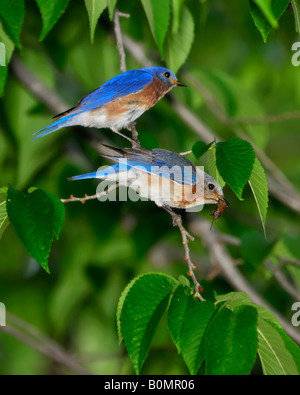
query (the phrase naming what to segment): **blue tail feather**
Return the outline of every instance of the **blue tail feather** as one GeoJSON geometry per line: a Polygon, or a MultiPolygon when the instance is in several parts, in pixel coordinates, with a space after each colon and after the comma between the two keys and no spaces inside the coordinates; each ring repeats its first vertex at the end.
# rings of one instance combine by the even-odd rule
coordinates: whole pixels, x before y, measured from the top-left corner
{"type": "Polygon", "coordinates": [[[69,180],[74,181],[74,180],[91,179],[96,178],[100,179],[104,179],[109,176],[119,173],[119,171],[128,169],[128,166],[127,166],[120,164],[116,164],[112,166],[110,166],[100,171],[95,172],[76,176],[69,178],[69,180]]]}
{"type": "Polygon", "coordinates": [[[72,181],[76,180],[89,179],[97,178],[97,172],[93,172],[93,173],[84,174],[82,175],[74,176],[70,178],[68,179],[72,181]]]}
{"type": "Polygon", "coordinates": [[[33,135],[36,136],[33,140],[35,140],[46,135],[51,133],[65,126],[70,117],[74,116],[76,114],[71,114],[67,116],[60,119],[56,121],[50,125],[34,133],[33,135]]]}

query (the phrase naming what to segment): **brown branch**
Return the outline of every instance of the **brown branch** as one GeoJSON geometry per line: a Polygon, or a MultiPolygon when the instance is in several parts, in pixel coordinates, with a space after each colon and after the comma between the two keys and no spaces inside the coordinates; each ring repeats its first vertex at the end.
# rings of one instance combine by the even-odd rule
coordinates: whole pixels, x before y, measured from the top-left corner
{"type": "Polygon", "coordinates": [[[102,192],[94,195],[89,196],[85,194],[85,196],[83,197],[75,197],[72,195],[67,199],[61,199],[61,202],[65,204],[67,203],[74,202],[81,202],[83,205],[86,201],[93,200],[101,198],[100,197],[108,195],[110,192],[118,188],[120,186],[117,184],[113,184],[115,185],[111,185],[109,188],[102,192]]]}
{"type": "Polygon", "coordinates": [[[192,153],[192,150],[188,150],[190,151],[181,152],[180,155],[184,156],[188,155],[192,153]]]}
{"type": "Polygon", "coordinates": [[[163,207],[171,216],[173,220],[173,225],[178,227],[181,233],[183,245],[184,245],[185,253],[185,259],[187,263],[189,271],[188,270],[188,275],[192,280],[194,284],[194,296],[198,298],[202,301],[206,300],[202,297],[201,293],[203,289],[196,277],[194,271],[196,267],[193,263],[190,256],[190,250],[188,244],[189,240],[194,241],[194,237],[190,235],[188,231],[184,228],[182,224],[182,220],[181,216],[175,213],[171,208],[167,206],[163,206],[163,207]]]}
{"type": "Polygon", "coordinates": [[[275,123],[283,122],[287,121],[296,120],[300,119],[300,111],[288,111],[288,112],[277,114],[271,114],[254,116],[231,118],[227,119],[229,120],[227,121],[233,125],[254,124],[275,123]]]}
{"type": "Polygon", "coordinates": [[[59,364],[80,375],[92,375],[92,373],[80,365],[74,357],[69,354],[69,352],[64,349],[53,340],[49,338],[33,326],[22,319],[8,312],[7,315],[7,325],[0,328],[4,332],[39,352],[59,364]]]}
{"type": "Polygon", "coordinates": [[[278,266],[279,268],[283,267],[283,266],[288,264],[293,265],[300,268],[300,261],[296,259],[290,258],[286,258],[284,257],[280,259],[278,266]]]}
{"type": "Polygon", "coordinates": [[[120,17],[130,18],[130,16],[131,15],[122,13],[117,9],[115,9],[114,18],[114,30],[117,44],[117,48],[119,53],[120,59],[120,70],[122,73],[127,71],[126,60],[126,54],[124,49],[123,38],[121,30],[120,21],[120,17]]]}
{"type": "Polygon", "coordinates": [[[14,55],[11,60],[9,66],[19,81],[26,87],[29,92],[39,99],[39,101],[46,105],[51,111],[56,114],[64,111],[69,108],[68,104],[62,101],[59,97],[34,75],[16,55],[14,55]]]}
{"type": "Polygon", "coordinates": [[[222,107],[210,90],[191,74],[185,71],[184,75],[188,82],[191,82],[194,87],[198,90],[204,99],[206,104],[209,109],[221,122],[225,123],[229,126],[233,126],[240,125],[271,123],[276,123],[293,120],[296,120],[300,118],[300,111],[298,110],[277,114],[269,114],[253,116],[235,117],[228,117],[226,113],[222,107]]]}
{"type": "Polygon", "coordinates": [[[131,132],[132,136],[133,143],[132,141],[132,146],[136,148],[141,148],[141,144],[138,137],[138,133],[136,127],[136,122],[132,122],[128,127],[128,128],[131,132]]]}
{"type": "MultiPolygon", "coordinates": [[[[114,30],[116,39],[117,47],[119,53],[120,61],[120,70],[122,73],[127,71],[126,59],[126,55],[123,41],[123,37],[121,29],[120,21],[120,17],[130,18],[130,14],[125,14],[121,12],[117,9],[115,9],[114,18],[114,30]]],[[[130,141],[132,143],[132,147],[139,148],[141,147],[141,144],[138,138],[138,133],[136,129],[136,125],[133,121],[128,127],[129,128],[127,129],[131,131],[132,139],[130,139],[130,141]]],[[[127,139],[128,139],[125,135],[121,135],[127,139]]]]}
{"type": "Polygon", "coordinates": [[[299,293],[295,288],[280,271],[280,265],[275,266],[270,262],[267,259],[264,263],[264,264],[272,273],[282,288],[291,296],[296,300],[300,300],[300,295],[299,293]]]}

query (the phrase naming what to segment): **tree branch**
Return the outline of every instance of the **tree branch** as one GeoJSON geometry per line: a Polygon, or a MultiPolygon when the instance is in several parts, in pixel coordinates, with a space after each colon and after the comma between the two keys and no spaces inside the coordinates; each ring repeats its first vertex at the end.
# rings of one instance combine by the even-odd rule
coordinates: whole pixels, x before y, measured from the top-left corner
{"type": "MultiPolygon", "coordinates": [[[[123,38],[120,22],[120,17],[123,17],[130,18],[130,14],[125,14],[121,12],[117,9],[115,9],[114,18],[114,30],[116,39],[117,47],[119,53],[120,61],[120,70],[122,73],[127,71],[126,59],[126,55],[124,47],[123,38]]],[[[128,130],[132,131],[131,132],[132,138],[131,142],[133,147],[137,148],[141,148],[141,144],[138,138],[138,133],[136,129],[136,124],[137,123],[133,122],[128,126],[128,130]]]]}
{"type": "Polygon", "coordinates": [[[18,340],[26,344],[37,351],[63,366],[80,375],[92,375],[94,374],[87,370],[78,363],[73,356],[72,356],[64,349],[53,340],[42,334],[39,330],[20,318],[8,312],[7,313],[7,326],[3,327],[0,327],[0,330],[8,334],[18,340]]]}
{"type": "Polygon", "coordinates": [[[300,300],[300,295],[295,288],[280,271],[280,265],[275,266],[270,262],[267,259],[264,263],[264,264],[272,273],[282,288],[292,297],[296,300],[300,300]]]}
{"type": "Polygon", "coordinates": [[[85,194],[85,196],[83,197],[74,197],[72,194],[69,199],[61,199],[61,202],[65,204],[67,203],[74,202],[81,202],[83,205],[86,201],[93,200],[101,198],[100,197],[108,195],[110,192],[118,188],[120,186],[117,184],[113,184],[115,185],[111,185],[109,188],[102,192],[94,195],[89,196],[85,194]]]}
{"type": "Polygon", "coordinates": [[[124,48],[123,40],[120,23],[120,17],[130,18],[130,16],[131,15],[122,13],[117,9],[115,9],[114,18],[114,30],[117,44],[117,48],[119,53],[120,59],[120,70],[122,73],[127,71],[126,60],[126,54],[124,48]]]}
{"type": "Polygon", "coordinates": [[[173,225],[178,227],[181,233],[183,245],[184,245],[185,253],[185,259],[188,265],[189,270],[188,274],[191,278],[194,284],[194,296],[198,298],[202,301],[206,300],[202,297],[201,293],[203,289],[202,287],[197,280],[194,271],[196,267],[193,263],[190,256],[190,250],[188,244],[189,240],[194,241],[194,237],[189,234],[182,224],[182,220],[181,216],[175,213],[171,208],[167,206],[163,206],[163,207],[171,216],[173,220],[173,225]]]}

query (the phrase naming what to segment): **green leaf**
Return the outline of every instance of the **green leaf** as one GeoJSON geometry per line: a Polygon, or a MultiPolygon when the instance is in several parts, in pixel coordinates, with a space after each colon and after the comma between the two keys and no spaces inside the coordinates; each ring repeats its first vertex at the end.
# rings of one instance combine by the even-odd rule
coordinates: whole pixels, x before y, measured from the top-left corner
{"type": "Polygon", "coordinates": [[[6,32],[14,43],[19,49],[23,49],[20,41],[20,36],[23,24],[25,13],[25,5],[24,0],[6,0],[0,2],[0,18],[4,28],[6,32]]]}
{"type": "Polygon", "coordinates": [[[265,224],[267,215],[268,203],[269,198],[268,195],[268,183],[266,175],[264,169],[259,161],[256,157],[255,159],[252,172],[248,182],[250,186],[255,199],[261,220],[264,232],[265,234],[265,224]]]}
{"type": "Polygon", "coordinates": [[[198,161],[206,152],[207,152],[214,142],[214,141],[208,144],[205,143],[201,141],[200,141],[198,142],[197,142],[193,145],[192,150],[193,154],[198,161]]]}
{"type": "Polygon", "coordinates": [[[224,295],[220,295],[216,296],[217,303],[227,302],[226,303],[226,307],[231,310],[233,311],[237,308],[243,305],[252,305],[252,303],[250,297],[244,292],[232,292],[224,295]]]}
{"type": "Polygon", "coordinates": [[[35,190],[29,194],[25,194],[16,190],[9,186],[7,196],[7,212],[10,220],[15,230],[24,246],[31,256],[49,273],[48,260],[54,235],[58,238],[61,228],[63,224],[65,211],[64,206],[56,196],[40,189],[35,190]]]}
{"type": "Polygon", "coordinates": [[[157,0],[141,0],[143,6],[154,38],[156,42],[162,59],[164,58],[164,51],[163,49],[165,40],[169,25],[170,19],[170,10],[171,12],[170,4],[170,0],[163,0],[165,1],[157,0]]]}
{"type": "Polygon", "coordinates": [[[186,6],[182,7],[180,23],[177,33],[170,33],[168,36],[166,50],[166,60],[169,68],[175,73],[176,73],[186,60],[191,50],[194,39],[194,35],[195,25],[193,17],[189,10],[188,10],[186,6]]]}
{"type": "Polygon", "coordinates": [[[234,375],[249,374],[254,364],[257,351],[257,312],[255,308],[251,306],[242,306],[235,309],[233,312],[225,307],[221,308],[215,316],[208,327],[205,342],[206,373],[212,375],[234,375]]]}
{"type": "Polygon", "coordinates": [[[215,311],[215,305],[210,301],[205,301],[203,302],[196,302],[195,306],[190,310],[185,312],[180,337],[180,346],[182,351],[182,355],[187,366],[191,374],[196,375],[205,357],[204,344],[205,333],[209,323],[215,311]]]}
{"type": "Polygon", "coordinates": [[[225,142],[218,142],[216,145],[216,162],[218,170],[223,179],[231,188],[240,200],[242,200],[242,192],[246,183],[249,179],[254,165],[255,155],[252,147],[250,143],[237,137],[234,137],[225,142]]]}
{"type": "Polygon", "coordinates": [[[273,13],[272,6],[271,7],[272,0],[253,0],[253,4],[254,3],[257,5],[264,16],[273,28],[278,26],[278,23],[273,13]]]}
{"type": "Polygon", "coordinates": [[[292,5],[295,21],[295,28],[296,32],[300,34],[300,0],[292,0],[292,5]]]}
{"type": "MultiPolygon", "coordinates": [[[[8,65],[9,62],[13,53],[15,46],[13,42],[5,32],[1,23],[1,20],[0,23],[0,42],[4,44],[5,46],[6,64],[8,65]]],[[[2,68],[1,66],[0,71],[2,68]]]]}
{"type": "Polygon", "coordinates": [[[53,210],[53,228],[54,234],[57,240],[59,239],[59,236],[64,223],[65,217],[65,208],[63,203],[53,194],[47,191],[43,191],[48,197],[49,198],[49,202],[51,202],[53,210]]]}
{"type": "Polygon", "coordinates": [[[125,289],[125,297],[121,296],[123,300],[119,307],[118,319],[121,332],[127,350],[133,365],[135,372],[139,374],[149,351],[150,345],[156,328],[169,303],[170,296],[174,286],[178,285],[178,281],[169,275],[153,273],[142,275],[138,277],[131,283],[130,287],[125,289]]]}
{"type": "Polygon", "coordinates": [[[172,0],[173,21],[172,26],[172,33],[175,34],[177,33],[180,25],[180,20],[182,11],[182,7],[184,2],[184,0],[172,0]]]}
{"type": "Polygon", "coordinates": [[[2,237],[5,230],[9,224],[9,220],[6,208],[7,190],[7,189],[5,186],[4,188],[0,188],[0,241],[2,237]]]}
{"type": "Polygon", "coordinates": [[[225,185],[225,181],[222,178],[217,168],[216,159],[216,151],[215,146],[214,148],[208,151],[206,155],[206,161],[207,171],[218,183],[221,187],[222,189],[225,185]]]}
{"type": "MultiPolygon", "coordinates": [[[[271,23],[270,22],[270,17],[271,15],[269,10],[268,12],[268,2],[270,1],[264,0],[256,0],[256,3],[254,0],[250,0],[250,11],[254,22],[257,28],[260,32],[262,36],[265,43],[267,42],[267,39],[274,26],[277,26],[271,23]],[[266,12],[269,15],[266,18],[266,12]],[[257,3],[261,4],[260,8],[257,3]],[[261,11],[263,7],[264,12],[261,11]]],[[[272,13],[275,18],[275,21],[278,21],[286,9],[290,2],[290,0],[272,0],[271,5],[271,9],[272,13]]]]}
{"type": "Polygon", "coordinates": [[[118,302],[116,317],[117,319],[117,324],[118,336],[119,342],[121,342],[123,338],[121,328],[121,315],[123,307],[123,305],[128,293],[131,288],[136,282],[139,277],[135,278],[126,286],[121,295],[118,302]]]}
{"type": "Polygon", "coordinates": [[[296,363],[288,347],[291,348],[291,342],[288,346],[282,336],[284,332],[266,320],[259,318],[258,321],[258,352],[261,362],[264,374],[267,375],[298,375],[299,373],[296,363]]]}
{"type": "Polygon", "coordinates": [[[176,289],[173,295],[168,309],[167,320],[168,328],[179,353],[181,353],[188,368],[191,374],[196,374],[198,371],[200,366],[204,359],[204,334],[209,321],[215,311],[214,305],[211,301],[200,302],[194,298],[191,294],[186,292],[187,289],[180,284],[176,289]]]}
{"type": "Polygon", "coordinates": [[[7,80],[8,72],[8,66],[0,66],[0,97],[3,96],[5,85],[7,80]]]}
{"type": "Polygon", "coordinates": [[[100,17],[102,13],[107,6],[107,0],[84,0],[87,10],[89,19],[90,27],[90,36],[92,44],[94,40],[95,31],[98,20],[100,17]]]}
{"type": "Polygon", "coordinates": [[[52,29],[64,12],[68,6],[69,0],[36,0],[41,13],[43,22],[43,26],[41,34],[39,40],[43,41],[48,33],[52,29]]]}
{"type": "Polygon", "coordinates": [[[281,329],[281,325],[275,316],[271,311],[264,307],[254,304],[249,297],[245,292],[232,292],[224,295],[219,295],[216,297],[217,303],[226,303],[226,308],[227,308],[233,311],[238,308],[245,305],[254,307],[258,313],[258,317],[270,321],[274,325],[281,329]]]}
{"type": "Polygon", "coordinates": [[[109,17],[111,21],[112,21],[114,17],[115,7],[116,9],[117,0],[107,0],[107,4],[109,13],[109,17]]]}
{"type": "MultiPolygon", "coordinates": [[[[3,49],[1,50],[0,48],[0,56],[6,55],[5,56],[5,61],[6,65],[4,66],[0,65],[0,97],[3,95],[4,89],[6,83],[8,72],[8,65],[14,50],[14,43],[4,31],[0,20],[0,43],[5,45],[4,46],[4,50],[5,54],[3,54],[3,49]]],[[[3,63],[1,58],[0,60],[2,64],[3,63]]]]}
{"type": "Polygon", "coordinates": [[[167,318],[167,323],[169,331],[179,353],[181,352],[180,340],[181,336],[181,330],[186,313],[192,309],[196,304],[195,298],[186,292],[186,288],[182,285],[179,285],[176,289],[173,295],[168,309],[167,318]]]}
{"type": "Polygon", "coordinates": [[[292,357],[297,367],[298,373],[300,376],[300,349],[299,345],[294,342],[286,333],[281,327],[278,327],[272,323],[270,323],[277,331],[280,335],[284,341],[286,349],[288,350],[292,357]]]}

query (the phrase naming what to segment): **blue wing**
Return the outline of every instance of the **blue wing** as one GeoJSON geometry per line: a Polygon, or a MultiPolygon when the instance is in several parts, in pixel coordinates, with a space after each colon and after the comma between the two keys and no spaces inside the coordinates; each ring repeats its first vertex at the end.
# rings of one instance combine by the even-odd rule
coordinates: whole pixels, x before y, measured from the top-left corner
{"type": "Polygon", "coordinates": [[[144,149],[117,149],[113,147],[107,147],[116,151],[120,156],[105,156],[119,163],[97,173],[96,172],[84,175],[73,177],[72,180],[76,180],[90,178],[105,178],[111,174],[110,172],[117,172],[137,168],[143,171],[161,176],[183,185],[196,185],[199,181],[199,177],[193,163],[181,155],[173,152],[161,149],[148,150],[144,149]]]}
{"type": "MultiPolygon", "coordinates": [[[[187,159],[181,155],[173,152],[161,149],[155,149],[151,151],[145,150],[138,150],[130,149],[125,151],[122,158],[126,158],[129,166],[134,167],[144,168],[146,172],[153,173],[170,179],[177,183],[185,185],[194,185],[199,182],[199,178],[197,174],[195,166],[187,159]]],[[[114,156],[110,157],[115,161],[120,161],[120,157],[114,156]]]]}
{"type": "Polygon", "coordinates": [[[152,74],[142,70],[131,70],[119,75],[118,75],[105,83],[101,86],[80,100],[78,104],[74,110],[74,113],[79,113],[83,111],[88,111],[93,110],[104,105],[109,102],[113,101],[124,96],[138,92],[144,88],[149,84],[153,82],[153,78],[152,74]]]}

